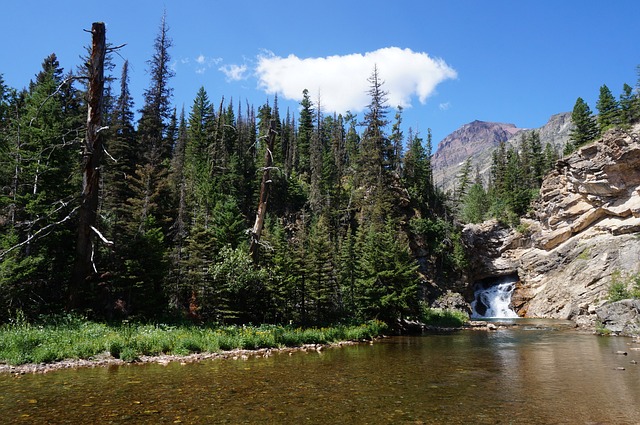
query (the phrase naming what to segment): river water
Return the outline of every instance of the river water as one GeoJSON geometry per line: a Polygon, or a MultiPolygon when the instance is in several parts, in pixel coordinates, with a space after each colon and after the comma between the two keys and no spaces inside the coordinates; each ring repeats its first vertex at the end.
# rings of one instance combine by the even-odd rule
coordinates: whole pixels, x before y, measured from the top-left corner
{"type": "Polygon", "coordinates": [[[386,338],[377,342],[314,351],[275,354],[270,357],[250,357],[245,360],[213,360],[190,364],[144,365],[57,371],[39,375],[0,375],[0,423],[7,424],[207,424],[211,423],[428,424],[640,424],[640,365],[632,363],[640,360],[640,344],[629,338],[586,335],[545,321],[531,322],[521,321],[519,326],[490,331],[467,330],[443,334],[386,338]]]}

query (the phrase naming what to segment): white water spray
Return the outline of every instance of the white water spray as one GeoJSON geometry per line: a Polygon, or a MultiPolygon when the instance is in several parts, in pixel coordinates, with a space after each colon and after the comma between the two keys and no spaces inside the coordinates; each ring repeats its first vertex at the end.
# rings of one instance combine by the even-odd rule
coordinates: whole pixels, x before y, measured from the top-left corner
{"type": "Polygon", "coordinates": [[[474,293],[474,300],[471,304],[472,312],[471,318],[517,318],[518,316],[512,309],[510,305],[511,301],[511,296],[515,288],[516,278],[510,277],[506,277],[493,284],[478,284],[474,293]]]}

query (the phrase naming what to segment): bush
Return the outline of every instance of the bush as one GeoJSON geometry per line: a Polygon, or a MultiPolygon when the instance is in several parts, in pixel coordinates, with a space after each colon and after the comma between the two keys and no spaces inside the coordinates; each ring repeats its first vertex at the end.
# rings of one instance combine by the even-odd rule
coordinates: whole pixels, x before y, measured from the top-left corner
{"type": "Polygon", "coordinates": [[[608,297],[609,301],[614,302],[626,299],[632,298],[631,292],[627,289],[628,283],[626,279],[622,279],[620,271],[613,271],[611,279],[611,284],[608,291],[608,297]]]}

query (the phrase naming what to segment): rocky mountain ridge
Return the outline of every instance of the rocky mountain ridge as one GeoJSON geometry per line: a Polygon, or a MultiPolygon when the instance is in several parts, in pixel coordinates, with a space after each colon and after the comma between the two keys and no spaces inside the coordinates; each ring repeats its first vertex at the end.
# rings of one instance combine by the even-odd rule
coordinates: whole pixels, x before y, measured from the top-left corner
{"type": "Polygon", "coordinates": [[[533,131],[537,131],[543,146],[549,143],[561,151],[568,140],[570,131],[572,127],[570,113],[560,113],[552,116],[544,126],[536,129],[522,129],[513,124],[480,121],[478,120],[466,124],[443,139],[438,145],[437,149],[432,158],[432,164],[434,175],[434,183],[446,192],[452,191],[457,180],[456,178],[466,160],[470,157],[473,168],[479,170],[486,182],[491,164],[493,153],[501,141],[511,145],[516,145],[523,136],[533,131]]]}
{"type": "Polygon", "coordinates": [[[578,325],[594,328],[607,304],[608,291],[614,279],[632,286],[632,278],[640,274],[640,124],[629,130],[615,130],[607,133],[600,139],[558,162],[556,168],[545,179],[531,217],[523,220],[519,232],[505,227],[494,221],[464,227],[463,237],[472,257],[468,279],[470,285],[480,279],[511,274],[519,276],[519,282],[512,301],[519,315],[526,317],[542,317],[574,320],[578,325]]]}

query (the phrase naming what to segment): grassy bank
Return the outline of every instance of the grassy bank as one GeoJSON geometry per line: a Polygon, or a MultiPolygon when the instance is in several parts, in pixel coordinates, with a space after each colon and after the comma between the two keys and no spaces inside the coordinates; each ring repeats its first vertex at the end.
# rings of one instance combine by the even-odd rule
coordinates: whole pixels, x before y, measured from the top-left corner
{"type": "Polygon", "coordinates": [[[431,308],[425,305],[421,305],[419,320],[423,323],[428,326],[450,328],[457,328],[462,326],[469,321],[469,315],[461,311],[436,308],[431,308]]]}
{"type": "Polygon", "coordinates": [[[383,322],[373,321],[357,326],[336,326],[324,328],[301,328],[266,325],[256,327],[248,326],[207,327],[192,325],[143,324],[127,323],[113,325],[88,321],[73,317],[46,320],[42,325],[23,323],[0,325],[0,363],[15,365],[30,363],[50,363],[70,359],[87,359],[106,353],[125,361],[133,361],[140,356],[175,355],[186,355],[194,353],[214,353],[226,350],[295,347],[307,344],[324,344],[341,341],[369,339],[382,335],[388,328],[383,322]]]}

